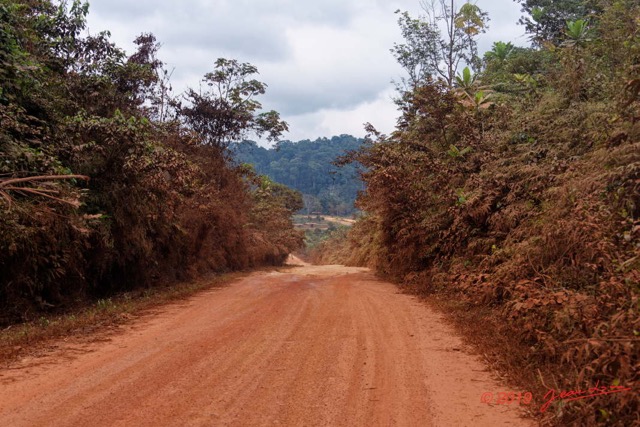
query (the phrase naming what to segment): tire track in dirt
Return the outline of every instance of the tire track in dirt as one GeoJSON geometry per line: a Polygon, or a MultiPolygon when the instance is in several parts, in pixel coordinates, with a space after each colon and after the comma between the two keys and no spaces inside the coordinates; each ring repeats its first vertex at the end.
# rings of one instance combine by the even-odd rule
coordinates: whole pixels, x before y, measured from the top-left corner
{"type": "Polygon", "coordinates": [[[170,305],[135,322],[106,342],[67,345],[51,355],[34,360],[27,359],[11,369],[0,372],[0,426],[147,426],[170,425],[216,426],[236,425],[377,426],[534,425],[529,421],[519,418],[515,407],[492,407],[479,403],[482,392],[504,389],[494,382],[477,358],[459,350],[464,346],[441,317],[411,296],[400,294],[394,286],[379,280],[366,270],[334,266],[319,267],[306,265],[282,272],[258,273],[221,289],[202,293],[183,303],[170,305]]]}

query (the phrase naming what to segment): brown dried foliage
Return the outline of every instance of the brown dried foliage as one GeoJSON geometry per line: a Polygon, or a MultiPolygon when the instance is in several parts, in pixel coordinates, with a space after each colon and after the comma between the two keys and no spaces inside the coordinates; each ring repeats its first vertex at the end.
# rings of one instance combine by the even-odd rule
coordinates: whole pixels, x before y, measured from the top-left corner
{"type": "MultiPolygon", "coordinates": [[[[0,11],[0,325],[31,319],[43,313],[64,311],[85,300],[137,288],[144,288],[205,272],[220,272],[283,262],[286,254],[300,246],[301,238],[291,222],[291,211],[281,193],[259,190],[254,175],[232,165],[222,149],[206,144],[208,135],[196,134],[171,106],[177,103],[168,95],[166,73],[156,55],[158,45],[151,34],[137,37],[138,52],[129,58],[103,34],[82,37],[87,6],[79,2],[63,3],[40,0],[33,2],[2,2],[0,11]]],[[[273,123],[261,118],[262,127],[268,130],[273,123]]]]}
{"type": "Polygon", "coordinates": [[[638,390],[640,386],[640,134],[636,78],[640,48],[638,6],[620,0],[606,5],[600,20],[602,38],[580,50],[557,49],[544,55],[557,55],[545,85],[523,96],[503,95],[487,110],[473,110],[460,103],[438,83],[430,82],[415,91],[396,132],[387,138],[380,136],[364,150],[351,156],[369,169],[363,175],[368,189],[358,202],[367,215],[341,242],[326,243],[328,250],[341,245],[346,262],[375,266],[379,273],[395,279],[417,293],[443,295],[488,310],[518,344],[522,356],[511,374],[518,379],[517,370],[545,370],[527,376],[530,388],[544,391],[548,386],[563,390],[585,389],[596,385],[624,385],[633,391],[554,405],[543,417],[543,423],[586,425],[604,424],[622,426],[640,424],[638,390]],[[565,91],[568,80],[578,89],[565,91]],[[578,69],[570,60],[580,60],[583,67],[578,69]]]}

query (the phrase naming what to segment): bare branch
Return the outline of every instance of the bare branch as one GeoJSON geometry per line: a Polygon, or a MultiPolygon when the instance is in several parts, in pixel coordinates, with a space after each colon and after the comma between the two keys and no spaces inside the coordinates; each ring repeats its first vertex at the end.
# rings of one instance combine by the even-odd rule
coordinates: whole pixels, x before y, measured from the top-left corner
{"type": "Polygon", "coordinates": [[[5,187],[11,184],[21,183],[25,182],[42,181],[58,180],[79,179],[87,181],[90,179],[88,176],[80,175],[42,175],[40,176],[34,176],[32,177],[20,178],[0,179],[0,188],[5,187]]]}
{"type": "Polygon", "coordinates": [[[52,196],[52,195],[30,188],[26,187],[17,187],[12,189],[17,192],[24,194],[31,194],[43,197],[59,202],[71,205],[77,207],[80,203],[76,200],[68,200],[52,196]]]}

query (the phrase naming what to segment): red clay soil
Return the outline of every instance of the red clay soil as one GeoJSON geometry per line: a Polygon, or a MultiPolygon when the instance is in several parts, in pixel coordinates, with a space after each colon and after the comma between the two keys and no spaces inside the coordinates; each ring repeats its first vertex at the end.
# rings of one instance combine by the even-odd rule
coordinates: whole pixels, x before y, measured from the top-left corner
{"type": "Polygon", "coordinates": [[[87,344],[60,342],[59,349],[48,356],[24,360],[17,365],[0,371],[0,426],[276,426],[526,426],[534,423],[519,417],[518,406],[481,404],[482,393],[507,390],[493,379],[480,361],[467,353],[463,344],[441,317],[413,297],[399,293],[394,285],[377,280],[368,270],[335,266],[318,267],[305,265],[283,272],[258,273],[220,289],[204,292],[183,303],[169,305],[136,321],[108,339],[87,344]]]}

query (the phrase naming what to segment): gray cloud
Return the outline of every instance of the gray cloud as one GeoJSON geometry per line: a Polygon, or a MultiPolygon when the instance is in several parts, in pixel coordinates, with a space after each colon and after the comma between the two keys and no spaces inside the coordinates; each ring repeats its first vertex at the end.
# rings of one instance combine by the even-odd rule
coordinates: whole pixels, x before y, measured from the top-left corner
{"type": "MultiPolygon", "coordinates": [[[[393,114],[395,109],[390,98],[391,81],[403,75],[388,50],[401,38],[394,13],[396,9],[407,10],[415,16],[420,12],[419,0],[317,0],[310,2],[294,0],[158,0],[92,0],[89,21],[91,32],[110,29],[114,41],[129,52],[133,50],[131,42],[140,32],[153,32],[163,45],[159,55],[174,71],[172,85],[179,93],[188,86],[197,87],[202,76],[212,69],[216,57],[228,57],[257,65],[261,73],[259,78],[270,86],[262,101],[265,108],[277,110],[296,127],[291,133],[297,137],[312,138],[325,135],[313,134],[322,131],[341,133],[339,129],[360,129],[367,113],[376,117],[383,132],[391,132],[396,117],[385,118],[376,112],[393,114]]],[[[479,0],[477,4],[491,15],[490,31],[480,39],[480,51],[490,49],[493,42],[501,40],[523,45],[528,42],[516,22],[520,14],[518,5],[511,0],[479,0]]]]}
{"type": "Polygon", "coordinates": [[[265,105],[276,110],[285,115],[294,115],[311,113],[323,109],[334,109],[341,110],[354,107],[362,103],[375,100],[380,92],[380,85],[366,80],[359,84],[351,82],[338,82],[330,87],[328,85],[305,89],[294,86],[283,87],[278,90],[271,90],[270,94],[266,99],[265,105]]]}

